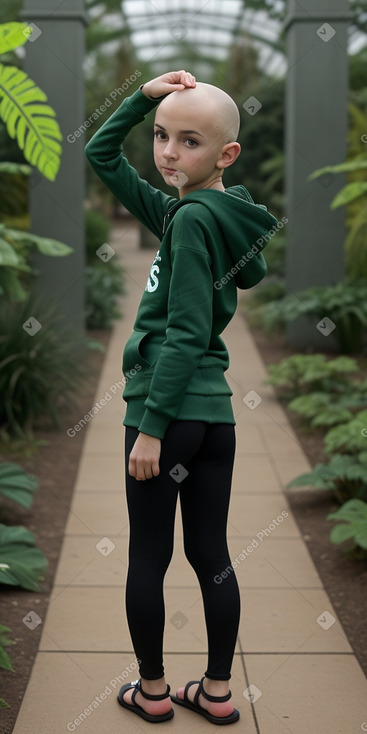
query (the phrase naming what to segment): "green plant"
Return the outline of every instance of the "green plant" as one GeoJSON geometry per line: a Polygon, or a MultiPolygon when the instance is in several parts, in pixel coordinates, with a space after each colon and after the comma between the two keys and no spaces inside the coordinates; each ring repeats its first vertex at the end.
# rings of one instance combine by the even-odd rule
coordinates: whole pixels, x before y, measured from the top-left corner
{"type": "Polygon", "coordinates": [[[38,487],[38,482],[37,478],[25,472],[23,468],[19,465],[11,462],[0,463],[0,495],[6,497],[28,509],[32,506],[35,492],[38,487]]]}
{"type": "Polygon", "coordinates": [[[365,451],[367,446],[367,410],[361,410],[348,422],[331,428],[325,435],[325,454],[330,454],[338,452],[354,454],[365,451]]]}
{"type": "Polygon", "coordinates": [[[362,560],[367,559],[367,503],[359,499],[350,499],[341,507],[335,512],[329,513],[326,518],[328,520],[333,520],[346,521],[341,524],[334,526],[330,533],[330,539],[332,543],[340,544],[349,539],[353,540],[352,544],[346,549],[346,553],[352,557],[362,560]]]}
{"type": "Polygon", "coordinates": [[[316,392],[306,395],[302,395],[295,398],[287,405],[289,409],[298,413],[304,418],[311,427],[336,425],[351,420],[353,416],[352,409],[367,407],[367,379],[362,383],[349,383],[347,389],[341,395],[334,392],[316,392]]]}
{"type": "Polygon", "coordinates": [[[367,184],[365,180],[367,165],[367,154],[365,150],[361,151],[361,140],[364,140],[367,118],[367,109],[362,110],[350,101],[348,105],[351,123],[348,130],[349,148],[347,161],[339,164],[326,166],[313,172],[308,178],[309,181],[326,174],[336,174],[346,172],[348,176],[348,182],[335,196],[330,205],[330,209],[334,210],[342,206],[347,206],[346,213],[346,224],[348,232],[344,245],[347,261],[347,271],[351,277],[357,279],[362,275],[367,279],[367,247],[366,224],[367,184]]]}
{"type": "Polygon", "coordinates": [[[94,266],[87,266],[85,269],[85,283],[86,303],[85,314],[87,327],[91,329],[106,329],[111,328],[113,320],[120,317],[121,313],[117,305],[117,296],[124,293],[124,286],[122,278],[122,273],[116,264],[113,268],[108,269],[110,262],[102,263],[102,267],[94,266]]]}
{"type": "MultiPolygon", "coordinates": [[[[34,166],[48,179],[54,181],[60,166],[60,157],[62,150],[60,142],[63,138],[60,128],[55,118],[55,111],[48,105],[44,104],[48,97],[25,72],[15,66],[0,64],[0,116],[6,125],[8,134],[12,138],[16,137],[18,145],[27,161],[34,166]]],[[[0,25],[0,54],[4,54],[26,43],[33,30],[29,23],[11,22],[0,25]]]]}
{"type": "Polygon", "coordinates": [[[24,301],[28,296],[24,286],[29,287],[31,276],[37,273],[28,262],[31,252],[35,248],[44,255],[53,256],[65,256],[73,252],[72,248],[65,244],[53,239],[39,236],[28,232],[7,227],[2,223],[0,227],[0,295],[14,302],[24,301]]]}
{"type": "MultiPolygon", "coordinates": [[[[111,228],[111,221],[101,213],[93,209],[86,209],[84,213],[85,217],[85,235],[86,261],[87,265],[104,264],[96,254],[97,249],[104,243],[109,241],[111,228]]],[[[112,259],[108,262],[112,265],[112,259]]]]}
{"type": "Polygon", "coordinates": [[[340,392],[348,387],[349,383],[348,374],[359,371],[359,366],[356,360],[343,356],[327,360],[326,356],[322,354],[305,355],[301,354],[295,354],[275,364],[268,365],[269,377],[263,380],[263,384],[271,384],[284,387],[285,391],[282,398],[288,400],[303,394],[315,392],[340,392]]]}
{"type": "Polygon", "coordinates": [[[39,581],[44,580],[44,575],[48,566],[48,562],[41,550],[35,544],[35,539],[33,534],[23,526],[7,526],[0,523],[0,583],[13,586],[20,586],[25,589],[35,591],[39,591],[39,581]]]}
{"type": "MultiPolygon", "coordinates": [[[[8,639],[8,633],[12,631],[11,629],[5,626],[0,624],[0,668],[1,668],[15,672],[13,667],[9,656],[4,648],[10,645],[15,644],[15,641],[8,639]]],[[[2,698],[0,698],[0,708],[10,708],[9,704],[2,698]]]]}
{"type": "Polygon", "coordinates": [[[60,427],[62,413],[72,405],[78,405],[75,397],[82,386],[87,372],[86,359],[87,348],[95,345],[63,325],[61,312],[55,313],[56,304],[47,304],[33,293],[27,300],[17,304],[6,304],[0,311],[0,424],[11,436],[23,438],[27,435],[31,435],[33,429],[41,419],[44,424],[60,427]],[[29,318],[31,314],[42,326],[33,336],[28,333],[29,318]]]}
{"type": "Polygon", "coordinates": [[[319,286],[300,291],[295,294],[288,294],[284,299],[273,301],[263,306],[261,318],[265,330],[269,333],[275,329],[282,329],[287,324],[302,316],[310,317],[314,323],[315,327],[327,317],[332,321],[335,326],[332,331],[341,349],[345,354],[361,349],[363,330],[367,325],[367,278],[351,283],[347,281],[329,286],[319,286]]]}
{"type": "Polygon", "coordinates": [[[25,433],[20,437],[15,438],[14,436],[10,436],[6,429],[0,427],[0,454],[16,456],[27,459],[32,458],[40,446],[47,446],[51,443],[49,440],[37,438],[31,433],[25,433]]]}
{"type": "Polygon", "coordinates": [[[335,454],[327,465],[321,462],[317,463],[312,472],[301,474],[286,484],[286,488],[309,486],[323,490],[331,490],[334,494],[337,500],[342,503],[347,499],[352,498],[367,499],[367,451],[363,451],[355,455],[347,455],[335,454]]]}

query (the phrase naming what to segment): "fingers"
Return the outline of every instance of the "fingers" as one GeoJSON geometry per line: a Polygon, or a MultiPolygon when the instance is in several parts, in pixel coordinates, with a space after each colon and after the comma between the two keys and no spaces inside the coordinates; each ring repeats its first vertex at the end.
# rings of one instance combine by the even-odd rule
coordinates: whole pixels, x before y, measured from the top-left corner
{"type": "Polygon", "coordinates": [[[129,475],[133,477],[138,481],[143,481],[147,479],[150,479],[154,476],[158,476],[160,472],[159,464],[158,461],[153,461],[150,463],[137,462],[135,459],[130,459],[129,462],[128,471],[129,475]]]}

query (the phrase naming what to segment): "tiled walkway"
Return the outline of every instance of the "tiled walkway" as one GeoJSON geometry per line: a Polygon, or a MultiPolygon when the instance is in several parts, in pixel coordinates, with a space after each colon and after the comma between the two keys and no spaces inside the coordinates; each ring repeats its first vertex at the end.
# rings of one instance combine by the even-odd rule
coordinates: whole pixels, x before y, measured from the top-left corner
{"type": "MultiPolygon", "coordinates": [[[[262,386],[267,374],[246,324],[238,311],[223,334],[232,361],[226,375],[234,394],[232,398],[236,422],[237,445],[228,528],[228,542],[232,561],[244,553],[236,568],[242,603],[241,621],[230,683],[234,704],[242,716],[230,729],[248,734],[356,734],[367,729],[367,682],[322,584],[288,504],[284,487],[290,479],[311,467],[270,386],[262,386]],[[256,408],[248,408],[242,398],[253,389],[263,398],[256,408]]],[[[61,734],[70,730],[90,734],[114,734],[152,731],[151,724],[121,708],[115,698],[122,683],[139,678],[123,606],[127,565],[128,521],[124,490],[123,419],[125,407],[120,390],[122,349],[129,336],[155,250],[138,250],[138,229],[131,222],[113,232],[112,244],[126,269],[127,294],[120,300],[125,317],[115,325],[95,398],[95,403],[108,393],[112,396],[83,430],[87,431],[54,587],[36,659],[13,734],[61,734]]],[[[200,679],[207,667],[206,636],[201,595],[196,576],[183,554],[180,508],[177,504],[175,553],[165,579],[166,622],[164,671],[173,693],[190,679],[200,679]]],[[[213,725],[190,711],[174,705],[175,717],[153,729],[180,733],[214,731],[213,725]]]]}

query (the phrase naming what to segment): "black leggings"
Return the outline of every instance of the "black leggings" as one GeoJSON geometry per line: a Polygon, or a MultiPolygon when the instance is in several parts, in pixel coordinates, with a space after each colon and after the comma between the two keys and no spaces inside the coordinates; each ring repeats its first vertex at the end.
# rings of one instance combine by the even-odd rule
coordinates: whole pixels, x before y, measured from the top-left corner
{"type": "Polygon", "coordinates": [[[139,671],[141,677],[152,680],[164,677],[163,640],[165,617],[163,581],[173,553],[174,531],[177,497],[179,492],[182,517],[185,555],[197,574],[203,598],[208,644],[208,666],[205,674],[208,678],[229,681],[240,617],[240,595],[237,580],[231,562],[227,545],[226,532],[236,440],[234,425],[223,423],[210,424],[203,421],[172,420],[161,443],[160,474],[149,479],[139,481],[128,474],[129,456],[139,432],[136,428],[125,426],[125,470],[126,492],[130,526],[129,559],[125,598],[127,619],[136,657],[140,660],[139,671]],[[184,469],[174,469],[178,463],[189,473],[183,480],[184,469]]]}

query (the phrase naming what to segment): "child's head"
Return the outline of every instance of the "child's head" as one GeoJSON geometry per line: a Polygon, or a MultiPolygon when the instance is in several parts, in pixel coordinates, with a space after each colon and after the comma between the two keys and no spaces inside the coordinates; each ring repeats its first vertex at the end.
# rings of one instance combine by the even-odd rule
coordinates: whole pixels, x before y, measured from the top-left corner
{"type": "Polygon", "coordinates": [[[222,178],[223,169],[231,165],[239,155],[241,147],[237,140],[240,124],[239,110],[233,99],[225,92],[219,88],[203,82],[197,82],[195,87],[173,92],[163,99],[157,108],[154,126],[154,161],[165,181],[179,188],[180,198],[194,190],[211,187],[223,190],[222,178]]]}

